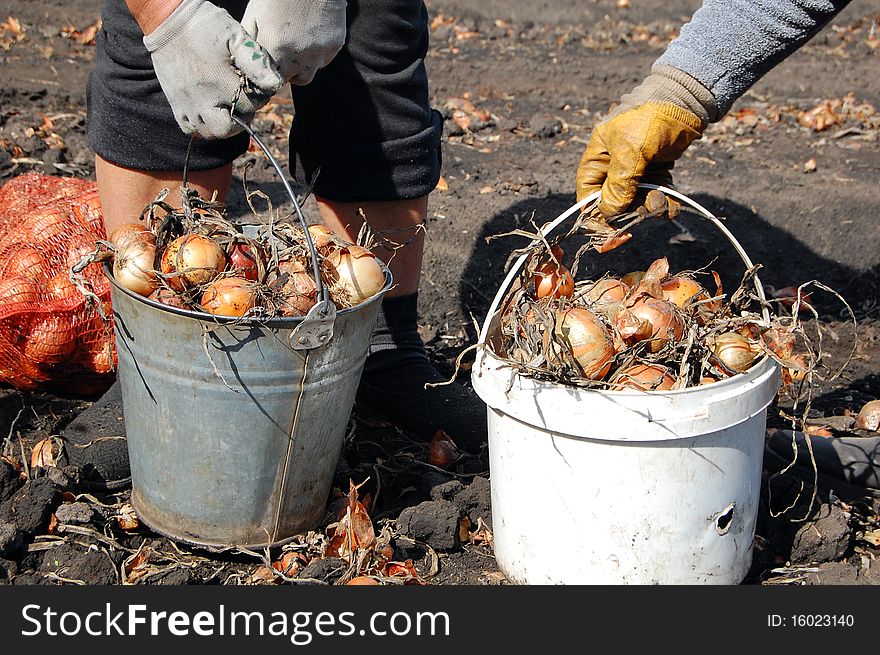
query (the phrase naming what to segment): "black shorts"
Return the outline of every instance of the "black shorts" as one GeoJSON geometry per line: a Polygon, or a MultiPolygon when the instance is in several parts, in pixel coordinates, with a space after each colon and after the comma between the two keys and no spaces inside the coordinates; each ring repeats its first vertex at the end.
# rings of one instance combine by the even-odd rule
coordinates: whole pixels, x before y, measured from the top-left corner
{"type": "MultiPolygon", "coordinates": [[[[440,141],[443,119],[430,105],[424,60],[428,46],[427,12],[423,0],[347,0],[348,31],[345,46],[329,65],[318,71],[310,85],[292,88],[295,112],[290,138],[291,168],[299,182],[308,183],[320,168],[314,187],[315,194],[330,200],[349,201],[413,199],[430,193],[440,176],[440,141]]],[[[119,166],[146,171],[181,170],[190,138],[180,130],[155,75],[138,26],[122,0],[107,0],[102,11],[103,25],[97,40],[96,65],[89,78],[87,130],[91,147],[101,157],[119,166]]],[[[222,167],[247,151],[248,136],[241,134],[226,140],[196,140],[189,166],[196,171],[222,167]]],[[[248,2],[243,0],[217,0],[213,3],[228,10],[239,21],[248,2]]]]}

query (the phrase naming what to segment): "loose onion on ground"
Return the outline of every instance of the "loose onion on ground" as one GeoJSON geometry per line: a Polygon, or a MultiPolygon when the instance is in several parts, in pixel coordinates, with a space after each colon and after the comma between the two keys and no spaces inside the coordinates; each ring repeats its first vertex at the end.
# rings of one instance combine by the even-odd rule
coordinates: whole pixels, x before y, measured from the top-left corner
{"type": "Polygon", "coordinates": [[[865,404],[860,411],[856,418],[855,424],[857,428],[872,431],[876,431],[880,430],[880,400],[874,400],[865,404]]]}

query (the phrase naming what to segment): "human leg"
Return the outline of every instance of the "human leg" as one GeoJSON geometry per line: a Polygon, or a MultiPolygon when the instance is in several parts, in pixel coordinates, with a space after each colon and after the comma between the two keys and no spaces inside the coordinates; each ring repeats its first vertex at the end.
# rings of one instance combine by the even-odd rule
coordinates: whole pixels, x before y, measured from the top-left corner
{"type": "Polygon", "coordinates": [[[446,380],[429,361],[418,331],[417,305],[429,194],[439,180],[442,121],[430,105],[424,60],[428,44],[427,12],[421,0],[385,0],[368,4],[350,0],[348,6],[348,36],[345,49],[305,87],[294,87],[295,118],[291,134],[292,165],[298,180],[313,187],[323,219],[330,228],[353,241],[365,220],[379,241],[375,253],[389,264],[396,284],[383,301],[358,393],[359,402],[383,414],[399,425],[428,440],[439,429],[445,430],[462,448],[477,451],[485,441],[486,423],[485,407],[473,393],[458,384],[426,389],[425,384],[446,380]]]}

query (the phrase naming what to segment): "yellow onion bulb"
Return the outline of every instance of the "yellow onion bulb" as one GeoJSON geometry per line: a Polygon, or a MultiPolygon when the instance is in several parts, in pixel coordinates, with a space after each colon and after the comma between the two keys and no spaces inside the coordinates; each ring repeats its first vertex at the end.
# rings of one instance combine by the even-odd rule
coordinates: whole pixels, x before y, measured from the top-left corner
{"type": "Polygon", "coordinates": [[[155,245],[155,238],[152,232],[142,223],[125,223],[116,227],[109,236],[109,240],[117,249],[122,249],[134,242],[140,242],[155,245]]]}
{"type": "Polygon", "coordinates": [[[118,249],[115,255],[113,266],[114,279],[123,287],[139,295],[148,296],[157,288],[157,278],[153,266],[156,253],[155,246],[141,242],[135,242],[122,249],[118,249]]]}
{"type": "Polygon", "coordinates": [[[188,234],[180,237],[171,242],[162,255],[160,263],[161,272],[167,276],[166,280],[171,287],[179,291],[189,287],[207,284],[216,278],[226,267],[226,254],[217,242],[206,236],[195,234],[188,234]]]}
{"type": "Polygon", "coordinates": [[[608,331],[602,321],[592,312],[586,309],[576,307],[557,312],[554,333],[556,340],[567,348],[578,363],[585,378],[593,380],[600,380],[609,372],[614,354],[613,343],[608,331]]]}
{"type": "Polygon", "coordinates": [[[636,364],[618,370],[614,375],[611,381],[611,387],[618,390],[631,389],[645,391],[664,391],[672,389],[675,383],[676,379],[668,368],[657,364],[636,364]]]}
{"type": "Polygon", "coordinates": [[[345,306],[355,306],[374,296],[385,286],[385,276],[376,256],[370,251],[360,246],[350,245],[333,252],[326,260],[332,268],[330,278],[330,291],[334,301],[345,306]]]}
{"type": "Polygon", "coordinates": [[[709,346],[712,352],[713,359],[732,371],[740,372],[750,369],[759,354],[752,346],[749,340],[741,334],[734,332],[726,332],[714,336],[709,339],[709,346]]]}
{"type": "Polygon", "coordinates": [[[554,298],[569,297],[573,294],[575,286],[574,279],[567,267],[551,260],[542,264],[538,267],[534,276],[535,297],[539,299],[550,297],[554,298]]]}
{"type": "Polygon", "coordinates": [[[208,285],[204,291],[201,302],[202,307],[209,313],[222,316],[239,317],[255,306],[256,300],[254,285],[248,280],[242,277],[227,277],[215,280],[208,285]]]}
{"type": "Polygon", "coordinates": [[[646,273],[645,271],[635,271],[628,273],[620,278],[621,282],[622,282],[631,288],[635,287],[644,277],[646,273]]]}
{"type": "Polygon", "coordinates": [[[583,296],[586,302],[590,305],[591,309],[609,318],[610,318],[618,311],[620,304],[631,288],[621,281],[614,278],[603,278],[592,285],[583,296]]]}
{"type": "Polygon", "coordinates": [[[637,301],[628,309],[637,319],[648,322],[651,326],[651,331],[649,337],[649,350],[653,353],[657,352],[670,342],[676,343],[683,337],[685,326],[684,320],[678,312],[677,308],[670,302],[649,297],[643,297],[637,301]]]}
{"type": "Polygon", "coordinates": [[[708,297],[704,288],[697,281],[685,276],[673,276],[661,282],[661,288],[664,300],[668,301],[680,308],[684,308],[694,297],[698,300],[704,297],[708,297]]]}
{"type": "Polygon", "coordinates": [[[855,425],[858,428],[870,431],[876,431],[880,430],[880,400],[872,400],[865,404],[860,411],[856,418],[855,425]]]}

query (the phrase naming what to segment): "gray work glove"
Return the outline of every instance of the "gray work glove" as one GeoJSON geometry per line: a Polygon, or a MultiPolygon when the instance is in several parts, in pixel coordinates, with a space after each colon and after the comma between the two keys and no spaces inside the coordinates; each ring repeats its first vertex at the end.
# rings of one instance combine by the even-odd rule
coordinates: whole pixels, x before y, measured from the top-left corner
{"type": "Polygon", "coordinates": [[[241,25],[269,52],[276,63],[285,81],[298,85],[305,85],[311,82],[317,70],[327,65],[336,55],[344,44],[346,35],[346,0],[249,0],[241,25]]]}
{"type": "Polygon", "coordinates": [[[196,133],[205,138],[225,138],[240,132],[241,128],[231,121],[230,110],[234,107],[235,113],[246,121],[274,95],[283,82],[270,57],[228,12],[204,0],[183,0],[179,7],[157,28],[142,40],[151,55],[155,72],[180,127],[187,134],[196,133]]]}

